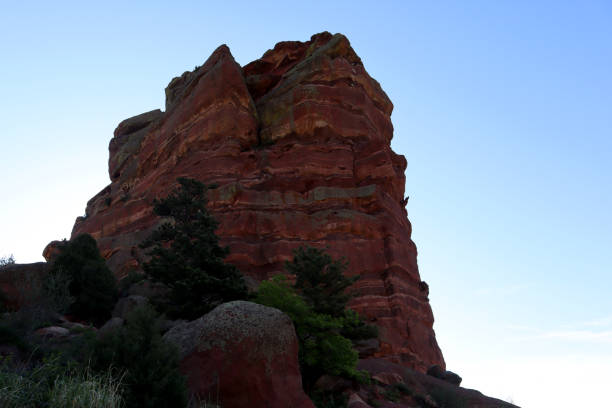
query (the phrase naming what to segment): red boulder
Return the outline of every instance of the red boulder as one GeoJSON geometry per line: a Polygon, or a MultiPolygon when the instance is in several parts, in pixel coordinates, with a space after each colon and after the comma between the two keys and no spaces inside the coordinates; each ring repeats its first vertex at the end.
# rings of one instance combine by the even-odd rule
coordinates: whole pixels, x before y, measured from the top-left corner
{"type": "Polygon", "coordinates": [[[298,342],[293,325],[289,317],[276,309],[244,301],[235,301],[220,305],[209,313],[194,321],[175,326],[164,335],[164,339],[178,346],[181,356],[181,371],[187,376],[189,389],[202,400],[216,404],[226,408],[288,408],[314,408],[313,404],[303,391],[298,360],[298,342]]]}

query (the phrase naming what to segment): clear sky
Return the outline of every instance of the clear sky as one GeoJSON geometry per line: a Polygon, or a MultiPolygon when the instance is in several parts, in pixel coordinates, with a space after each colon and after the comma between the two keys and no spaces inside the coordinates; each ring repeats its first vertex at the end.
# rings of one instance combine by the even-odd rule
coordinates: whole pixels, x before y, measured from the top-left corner
{"type": "Polygon", "coordinates": [[[449,367],[464,377],[463,385],[526,407],[601,406],[610,402],[612,376],[612,3],[608,1],[469,1],[442,2],[362,1],[285,2],[156,2],[3,2],[0,6],[0,147],[0,256],[13,254],[18,262],[40,261],[43,247],[51,240],[68,237],[75,218],[84,213],[86,201],[108,184],[108,142],[121,119],[164,106],[164,88],[173,77],[202,63],[218,45],[226,42],[238,62],[245,65],[282,40],[307,40],[313,34],[324,30],[346,34],[371,75],[378,80],[395,105],[393,149],[408,159],[406,191],[422,279],[429,283],[437,337],[449,367]]]}

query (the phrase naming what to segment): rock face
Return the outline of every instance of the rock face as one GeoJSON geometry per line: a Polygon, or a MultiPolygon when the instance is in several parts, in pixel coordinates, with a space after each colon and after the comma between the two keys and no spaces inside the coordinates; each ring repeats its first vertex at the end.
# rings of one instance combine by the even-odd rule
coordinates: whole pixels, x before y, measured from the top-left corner
{"type": "Polygon", "coordinates": [[[186,375],[190,391],[205,401],[209,401],[224,407],[283,408],[287,407],[304,408],[315,408],[302,389],[301,377],[298,360],[298,341],[291,320],[279,310],[245,301],[235,301],[220,305],[202,318],[175,326],[164,335],[164,339],[178,346],[181,358],[181,371],[186,375]]]}
{"type": "Polygon", "coordinates": [[[41,262],[28,264],[11,264],[0,267],[0,309],[16,310],[32,301],[32,297],[43,278],[49,271],[49,267],[47,263],[41,262]]]}
{"type": "Polygon", "coordinates": [[[452,384],[445,379],[441,379],[412,370],[384,359],[375,359],[359,360],[358,368],[369,372],[372,376],[372,385],[362,385],[359,390],[350,396],[348,408],[370,408],[374,406],[400,408],[422,407],[427,408],[461,407],[480,408],[517,408],[515,405],[493,398],[484,395],[478,391],[460,387],[456,384],[452,384]],[[364,400],[377,401],[371,405],[363,402],[364,400]]]}
{"type": "Polygon", "coordinates": [[[374,355],[423,371],[435,363],[444,369],[444,361],[435,338],[427,285],[420,279],[404,197],[406,159],[389,148],[393,130],[390,118],[393,106],[378,82],[371,78],[344,35],[321,33],[304,42],[280,42],[260,59],[240,68],[225,45],[220,46],[201,67],[172,80],[166,90],[166,112],[152,111],[120,122],[110,143],[109,172],[111,183],[88,202],[85,217],[78,217],[71,236],[87,232],[94,236],[110,268],[120,277],[141,266],[143,255],[137,245],[161,222],[152,212],[152,199],[166,196],[176,185],[177,177],[184,176],[219,185],[209,193],[209,208],[221,224],[217,233],[232,251],[227,261],[236,265],[244,274],[259,281],[284,272],[283,262],[292,258],[292,250],[302,245],[328,247],[333,257],[345,256],[349,262],[348,274],[362,276],[353,287],[359,293],[350,306],[380,327],[380,344],[374,355]]]}

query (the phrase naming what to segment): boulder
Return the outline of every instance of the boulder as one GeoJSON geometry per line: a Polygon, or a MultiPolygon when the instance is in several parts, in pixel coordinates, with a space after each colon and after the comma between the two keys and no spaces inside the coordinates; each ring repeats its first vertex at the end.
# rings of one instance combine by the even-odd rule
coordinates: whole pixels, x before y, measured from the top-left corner
{"type": "Polygon", "coordinates": [[[357,393],[354,393],[349,396],[347,403],[347,408],[372,408],[370,405],[366,404],[363,400],[357,393]]]}
{"type": "Polygon", "coordinates": [[[106,335],[107,333],[111,332],[117,328],[121,327],[124,323],[124,319],[120,317],[113,317],[107,321],[104,325],[102,325],[98,331],[99,336],[100,335],[106,335]]]}
{"type": "Polygon", "coordinates": [[[66,337],[70,335],[70,330],[66,328],[58,326],[50,326],[35,330],[35,334],[41,337],[54,339],[58,338],[62,338],[66,337]]]}
{"type": "Polygon", "coordinates": [[[220,305],[209,313],[194,321],[180,324],[169,330],[163,338],[178,347],[181,359],[180,370],[186,375],[190,391],[203,400],[208,401],[212,398],[214,402],[225,408],[243,407],[256,408],[315,408],[303,391],[298,361],[298,341],[290,318],[276,309],[244,301],[235,301],[220,305]]]}
{"type": "Polygon", "coordinates": [[[321,376],[314,385],[314,391],[325,392],[336,394],[342,393],[353,388],[353,381],[347,379],[342,377],[334,376],[325,374],[321,376]]]}
{"type": "Polygon", "coordinates": [[[124,319],[128,316],[131,311],[138,307],[150,303],[146,297],[137,295],[132,295],[125,297],[118,300],[112,312],[112,317],[118,317],[124,319]]]}
{"type": "Polygon", "coordinates": [[[461,384],[462,378],[457,374],[451,371],[444,370],[439,365],[432,365],[427,371],[427,375],[429,375],[447,382],[454,385],[458,386],[461,384]]]}
{"type": "Polygon", "coordinates": [[[153,282],[147,279],[144,279],[130,285],[128,289],[128,295],[133,295],[142,296],[150,299],[162,297],[166,295],[169,291],[167,287],[161,283],[157,282],[153,282]]]}
{"type": "Polygon", "coordinates": [[[42,254],[46,261],[52,263],[57,257],[60,254],[63,247],[66,243],[66,241],[60,241],[56,240],[49,243],[44,249],[42,254]]]}

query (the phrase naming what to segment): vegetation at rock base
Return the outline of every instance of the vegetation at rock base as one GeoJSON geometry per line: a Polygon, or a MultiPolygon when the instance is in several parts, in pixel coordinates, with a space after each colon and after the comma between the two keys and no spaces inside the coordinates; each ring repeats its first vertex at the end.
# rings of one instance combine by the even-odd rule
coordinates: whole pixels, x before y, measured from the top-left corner
{"type": "Polygon", "coordinates": [[[143,267],[146,274],[153,280],[162,283],[170,289],[168,298],[158,303],[159,310],[172,317],[190,319],[198,318],[221,303],[233,300],[247,299],[247,289],[241,274],[235,267],[224,262],[229,250],[219,245],[219,239],[215,233],[218,223],[207,210],[206,192],[210,187],[194,179],[178,178],[179,186],[165,198],[154,201],[154,212],[161,217],[169,217],[173,221],[166,221],[140,246],[144,248],[152,248],[149,253],[151,259],[143,267]]]}
{"type": "Polygon", "coordinates": [[[82,234],[67,242],[60,248],[60,252],[52,265],[50,275],[58,277],[65,276],[69,281],[69,292],[75,299],[68,309],[70,314],[80,319],[98,324],[105,322],[109,318],[113,307],[117,299],[117,286],[115,278],[106,265],[104,258],[100,255],[96,241],[89,234],[82,234]]]}
{"type": "Polygon", "coordinates": [[[103,372],[113,367],[124,372],[123,383],[123,395],[127,408],[135,407],[151,408],[174,407],[183,407],[187,405],[187,390],[184,377],[179,372],[179,360],[178,353],[175,347],[163,341],[160,332],[157,316],[154,310],[148,306],[140,306],[131,312],[127,317],[125,325],[103,335],[94,345],[91,354],[92,367],[103,372]]]}
{"type": "MultiPolygon", "coordinates": [[[[94,239],[88,235],[81,235],[63,245],[48,274],[39,281],[26,282],[33,295],[30,302],[0,321],[0,344],[12,346],[23,355],[30,353],[32,362],[25,369],[4,363],[0,372],[0,388],[7,397],[2,401],[7,406],[37,406],[64,407],[67,399],[82,401],[85,406],[116,407],[159,407],[188,405],[186,381],[179,371],[179,358],[176,348],[162,340],[157,312],[149,306],[139,307],[127,316],[124,324],[99,335],[87,330],[76,336],[48,342],[34,335],[35,329],[56,324],[61,313],[67,312],[80,319],[99,324],[108,319],[118,296],[117,284],[100,254],[94,239]],[[83,398],[97,394],[101,399],[92,401],[83,398]],[[43,381],[39,374],[44,372],[47,380],[43,381]]],[[[367,374],[356,369],[358,356],[351,341],[378,336],[376,328],[368,324],[355,312],[346,307],[352,295],[348,289],[359,277],[346,277],[347,262],[343,259],[335,259],[320,249],[305,247],[295,250],[293,260],[286,263],[287,272],[296,276],[295,285],[290,285],[285,277],[279,276],[260,285],[255,301],[282,310],[292,318],[299,341],[299,359],[303,385],[319,407],[345,406],[347,396],[313,389],[315,383],[324,373],[365,382],[367,374]]],[[[170,317],[191,319],[200,317],[221,303],[247,297],[246,284],[237,269],[224,261],[229,249],[221,247],[215,233],[218,223],[206,209],[206,192],[211,187],[190,179],[179,179],[179,186],[167,197],[154,202],[155,214],[167,218],[141,247],[150,249],[150,260],[143,266],[147,277],[166,286],[170,290],[156,306],[170,317]]],[[[142,278],[135,275],[127,279],[122,291],[128,293],[130,285],[142,278]]]]}
{"type": "Polygon", "coordinates": [[[350,296],[345,291],[357,278],[346,278],[343,273],[346,267],[346,262],[342,260],[334,260],[323,251],[313,248],[299,248],[295,253],[294,259],[286,264],[287,271],[296,274],[296,283],[291,287],[284,276],[276,276],[271,280],[261,283],[255,300],[259,303],[277,308],[288,314],[294,324],[300,345],[299,358],[303,384],[306,391],[310,392],[317,379],[324,374],[342,376],[363,381],[366,375],[356,369],[358,354],[353,348],[351,340],[343,335],[343,330],[353,334],[357,333],[359,338],[377,333],[363,322],[355,312],[345,309],[350,296]]]}
{"type": "Polygon", "coordinates": [[[299,341],[299,359],[303,385],[308,393],[316,381],[322,374],[341,375],[353,378],[359,375],[355,367],[358,359],[358,354],[352,347],[351,341],[339,334],[342,324],[342,319],[332,317],[328,315],[316,313],[292,287],[288,285],[283,276],[277,276],[273,280],[261,283],[255,302],[268,306],[278,308],[289,316],[293,321],[299,341]]]}
{"type": "Polygon", "coordinates": [[[0,359],[0,406],[4,408],[37,408],[41,407],[58,408],[88,407],[97,408],[115,408],[124,407],[120,393],[121,383],[121,375],[116,376],[111,370],[95,375],[91,370],[74,365],[65,365],[59,356],[55,355],[46,358],[32,367],[14,367],[10,360],[0,359]]]}
{"type": "Polygon", "coordinates": [[[91,329],[71,330],[71,335],[60,339],[46,338],[30,333],[25,334],[12,328],[5,316],[0,322],[0,344],[14,349],[10,358],[0,359],[0,407],[135,407],[164,408],[170,406],[187,407],[187,394],[185,380],[178,370],[179,359],[176,347],[162,340],[157,315],[151,307],[139,307],[127,316],[125,325],[99,335],[91,329]]]}

